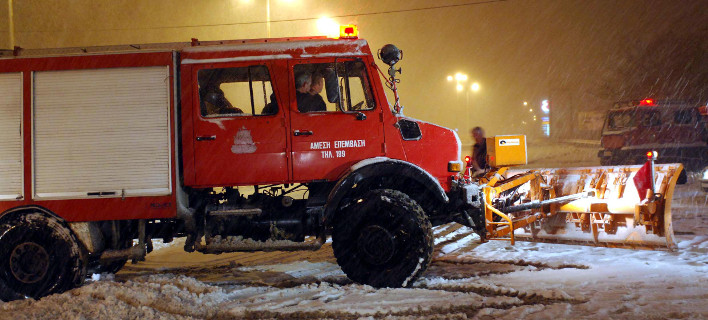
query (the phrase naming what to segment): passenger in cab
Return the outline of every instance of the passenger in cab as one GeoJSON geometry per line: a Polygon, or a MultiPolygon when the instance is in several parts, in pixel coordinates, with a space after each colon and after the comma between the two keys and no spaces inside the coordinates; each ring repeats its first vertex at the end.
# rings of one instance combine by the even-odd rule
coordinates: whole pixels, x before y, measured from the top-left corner
{"type": "Polygon", "coordinates": [[[312,83],[309,91],[309,95],[308,100],[305,107],[301,112],[326,111],[326,105],[323,98],[320,94],[322,92],[324,85],[324,78],[322,74],[317,73],[312,76],[312,83]]]}
{"type": "Polygon", "coordinates": [[[295,74],[296,99],[299,112],[306,112],[308,101],[310,96],[309,92],[311,88],[312,78],[311,74],[306,72],[302,72],[295,74]]]}

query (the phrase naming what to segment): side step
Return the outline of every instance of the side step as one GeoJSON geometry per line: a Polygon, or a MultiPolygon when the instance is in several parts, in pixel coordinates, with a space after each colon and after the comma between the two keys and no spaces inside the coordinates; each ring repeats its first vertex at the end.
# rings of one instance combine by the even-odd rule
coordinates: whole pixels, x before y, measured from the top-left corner
{"type": "Polygon", "coordinates": [[[217,236],[208,239],[206,245],[199,241],[195,244],[196,250],[203,253],[214,254],[232,252],[278,251],[294,251],[309,250],[314,251],[320,249],[325,242],[326,236],[322,235],[310,241],[297,242],[286,240],[276,240],[258,241],[250,239],[245,239],[240,236],[231,236],[224,238],[217,236]]]}
{"type": "Polygon", "coordinates": [[[206,208],[207,214],[213,216],[244,216],[242,217],[251,216],[257,216],[262,214],[262,210],[259,208],[243,208],[235,206],[223,205],[211,205],[206,208]]]}

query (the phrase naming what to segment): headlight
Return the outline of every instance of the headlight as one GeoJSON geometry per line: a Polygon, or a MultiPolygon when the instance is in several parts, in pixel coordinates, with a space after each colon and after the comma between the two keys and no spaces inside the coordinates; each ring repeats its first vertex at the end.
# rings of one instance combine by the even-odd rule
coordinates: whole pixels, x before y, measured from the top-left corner
{"type": "Polygon", "coordinates": [[[459,161],[450,161],[448,164],[448,171],[451,172],[461,172],[462,168],[462,163],[459,161]]]}
{"type": "Polygon", "coordinates": [[[707,167],[703,169],[702,175],[702,179],[704,180],[708,180],[708,167],[707,167]]]}

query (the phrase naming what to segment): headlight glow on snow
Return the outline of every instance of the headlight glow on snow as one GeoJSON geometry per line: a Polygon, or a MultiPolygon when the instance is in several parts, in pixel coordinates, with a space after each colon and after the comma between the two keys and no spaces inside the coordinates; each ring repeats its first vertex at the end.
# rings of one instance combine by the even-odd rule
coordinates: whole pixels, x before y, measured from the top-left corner
{"type": "Polygon", "coordinates": [[[702,175],[702,179],[708,179],[708,167],[707,167],[703,170],[702,175]]]}

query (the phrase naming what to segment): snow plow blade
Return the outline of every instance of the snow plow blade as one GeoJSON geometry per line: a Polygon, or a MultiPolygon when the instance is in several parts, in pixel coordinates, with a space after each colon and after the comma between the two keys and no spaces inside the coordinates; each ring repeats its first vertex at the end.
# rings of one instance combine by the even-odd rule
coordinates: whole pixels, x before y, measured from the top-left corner
{"type": "MultiPolygon", "coordinates": [[[[654,164],[655,194],[645,188],[643,197],[635,186],[635,176],[644,174],[641,165],[627,166],[585,167],[556,169],[510,170],[503,168],[489,175],[484,188],[486,235],[488,239],[510,240],[513,244],[515,240],[574,244],[595,246],[645,249],[676,250],[672,226],[671,203],[674,189],[683,168],[682,164],[654,164]]],[[[651,181],[649,172],[645,180],[651,181]]]]}

